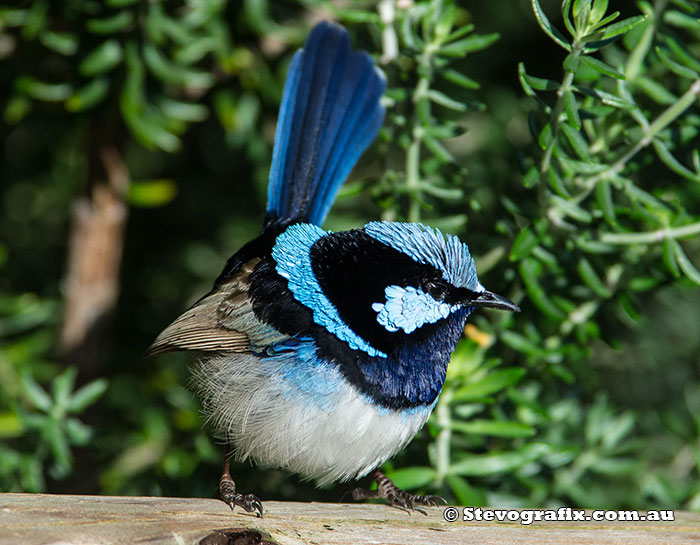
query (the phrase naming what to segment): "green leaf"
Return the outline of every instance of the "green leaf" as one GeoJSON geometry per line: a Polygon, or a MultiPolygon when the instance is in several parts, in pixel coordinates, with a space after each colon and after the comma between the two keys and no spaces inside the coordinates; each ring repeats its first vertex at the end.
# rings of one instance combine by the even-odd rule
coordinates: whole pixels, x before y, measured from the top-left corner
{"type": "Polygon", "coordinates": [[[68,411],[72,413],[80,413],[93,404],[102,396],[107,389],[108,385],[108,381],[105,379],[97,379],[81,387],[73,393],[67,406],[68,411]]]}
{"type": "Polygon", "coordinates": [[[608,0],[594,0],[593,5],[589,19],[590,23],[594,25],[600,22],[604,16],[608,8],[608,0]]]}
{"type": "MultiPolygon", "coordinates": [[[[501,341],[515,350],[524,354],[532,356],[537,356],[541,355],[542,351],[540,347],[524,336],[505,329],[501,334],[501,341]]],[[[509,390],[509,395],[513,391],[509,390]]]]}
{"type": "MultiPolygon", "coordinates": [[[[378,13],[369,12],[364,10],[342,9],[334,9],[334,14],[343,20],[354,23],[363,23],[377,26],[381,25],[381,19],[378,13]]],[[[329,5],[333,7],[333,4],[329,5]]]]}
{"type": "Polygon", "coordinates": [[[584,55],[580,57],[582,63],[596,71],[605,75],[613,77],[622,80],[626,79],[624,75],[611,66],[595,58],[588,56],[584,55]]]}
{"type": "Polygon", "coordinates": [[[0,413],[0,439],[7,439],[21,436],[24,432],[24,426],[20,417],[17,413],[10,411],[4,411],[0,413]]]}
{"type": "Polygon", "coordinates": [[[640,460],[632,458],[601,458],[596,460],[594,464],[591,465],[591,471],[600,475],[613,476],[621,476],[627,474],[639,473],[640,464],[640,460]]]}
{"type": "Polygon", "coordinates": [[[560,196],[568,200],[571,196],[564,182],[564,181],[555,168],[550,167],[547,173],[547,176],[550,187],[560,196]]]}
{"type": "Polygon", "coordinates": [[[210,73],[190,69],[184,66],[178,65],[170,60],[166,56],[150,43],[146,43],[143,47],[143,58],[145,63],[154,75],[165,83],[187,88],[206,90],[214,84],[214,78],[210,73]]]}
{"type": "Polygon", "coordinates": [[[127,201],[133,206],[145,208],[151,208],[163,206],[171,202],[177,194],[177,186],[172,179],[155,179],[153,180],[135,181],[130,184],[127,195],[127,201]]]}
{"type": "Polygon", "coordinates": [[[530,254],[532,250],[539,242],[538,238],[529,227],[524,227],[516,238],[511,249],[509,256],[510,261],[519,261],[530,254]]]}
{"type": "Polygon", "coordinates": [[[32,102],[28,97],[23,94],[15,94],[7,102],[4,113],[4,120],[10,125],[18,123],[31,111],[32,106],[32,102]]]}
{"type": "Polygon", "coordinates": [[[604,449],[609,450],[619,445],[623,438],[631,432],[636,423],[637,419],[634,413],[628,410],[610,421],[606,424],[604,433],[601,438],[601,444],[604,449]]]}
{"type": "Polygon", "coordinates": [[[588,9],[590,13],[591,0],[574,0],[572,7],[572,14],[575,19],[580,17],[584,9],[588,9]]]}
{"type": "Polygon", "coordinates": [[[446,41],[454,41],[474,31],[476,25],[472,24],[462,24],[455,30],[449,35],[449,39],[446,41]]]}
{"type": "Polygon", "coordinates": [[[69,446],[61,427],[50,424],[43,434],[49,444],[54,460],[54,465],[51,470],[52,477],[59,479],[66,477],[70,471],[72,463],[72,458],[69,446]]]}
{"type": "Polygon", "coordinates": [[[454,401],[459,402],[475,401],[496,393],[509,387],[519,382],[526,373],[526,370],[521,368],[510,368],[493,371],[485,377],[479,380],[470,383],[457,389],[453,396],[454,401]]]}
{"type": "Polygon", "coordinates": [[[668,206],[648,192],[644,190],[630,181],[626,182],[624,188],[624,190],[628,197],[634,201],[637,201],[654,210],[664,212],[669,210],[668,206]]]}
{"type": "Polygon", "coordinates": [[[435,25],[434,33],[437,38],[441,41],[448,37],[454,25],[455,19],[455,14],[456,10],[454,4],[445,4],[435,25]]]}
{"type": "Polygon", "coordinates": [[[697,32],[700,26],[698,15],[691,15],[680,12],[676,10],[667,10],[663,16],[663,20],[670,25],[679,28],[693,32],[697,32]]]}
{"type": "Polygon", "coordinates": [[[34,39],[38,36],[45,30],[49,23],[49,19],[48,15],[49,9],[49,2],[42,0],[38,0],[31,3],[29,8],[26,12],[26,16],[21,30],[22,36],[25,40],[30,40],[34,39]]]}
{"type": "Polygon", "coordinates": [[[173,134],[165,129],[154,120],[153,116],[148,114],[144,85],[145,73],[144,67],[139,56],[137,47],[134,42],[128,42],[125,51],[126,77],[120,98],[120,107],[125,121],[134,136],[144,145],[150,148],[157,147],[169,152],[176,152],[180,146],[180,140],[173,134]]]}
{"type": "Polygon", "coordinates": [[[637,15],[613,24],[586,36],[585,39],[588,42],[593,42],[607,40],[623,34],[627,32],[645,21],[647,17],[646,15],[637,15]]]}
{"type": "Polygon", "coordinates": [[[581,121],[575,96],[572,91],[567,89],[564,95],[564,99],[565,109],[567,117],[569,124],[577,130],[581,130],[581,121]]]}
{"type": "Polygon", "coordinates": [[[445,69],[440,73],[442,77],[449,81],[466,89],[474,90],[480,88],[480,84],[474,80],[466,76],[455,70],[451,69],[445,69]]]}
{"type": "Polygon", "coordinates": [[[112,16],[105,18],[98,18],[87,20],[86,27],[89,32],[96,34],[111,34],[128,30],[132,27],[133,21],[133,13],[129,10],[121,10],[112,16]]]}
{"type": "Polygon", "coordinates": [[[451,42],[442,46],[437,50],[440,54],[452,57],[458,57],[462,58],[468,54],[485,49],[497,41],[501,37],[497,32],[485,35],[475,34],[463,39],[451,42]]]}
{"type": "Polygon", "coordinates": [[[550,145],[553,145],[553,135],[551,125],[549,122],[542,128],[538,138],[538,143],[541,149],[544,150],[548,149],[550,145]]]}
{"type": "Polygon", "coordinates": [[[576,28],[582,31],[589,27],[589,18],[591,10],[591,0],[574,0],[572,12],[576,28]]]}
{"type": "Polygon", "coordinates": [[[459,111],[464,111],[467,109],[467,105],[461,102],[455,100],[451,98],[445,94],[439,91],[431,89],[427,93],[428,98],[435,103],[452,110],[459,111]]]}
{"type": "MultiPolygon", "coordinates": [[[[607,25],[616,19],[620,15],[620,11],[616,11],[601,20],[594,26],[594,30],[597,30],[607,25]]],[[[610,43],[609,39],[602,42],[606,45],[610,43]]]]}
{"type": "Polygon", "coordinates": [[[435,156],[444,162],[454,162],[455,160],[453,156],[449,152],[438,140],[428,133],[427,132],[423,134],[423,141],[427,148],[431,150],[435,156]]]}
{"type": "Polygon", "coordinates": [[[520,262],[519,269],[520,275],[526,287],[530,300],[544,313],[551,318],[560,321],[566,320],[566,315],[550,300],[545,291],[538,281],[538,277],[542,268],[540,264],[532,257],[527,257],[520,262]]]}
{"type": "Polygon", "coordinates": [[[74,34],[67,32],[44,31],[39,37],[40,42],[46,47],[62,55],[69,56],[74,55],[78,49],[78,39],[74,34]]]}
{"type": "Polygon", "coordinates": [[[540,5],[538,0],[531,0],[533,10],[537,21],[542,30],[556,43],[568,51],[571,51],[571,46],[561,32],[552,26],[549,20],[540,5]]]}
{"type": "Polygon", "coordinates": [[[566,56],[562,64],[563,68],[566,72],[575,73],[579,66],[581,60],[581,56],[571,53],[566,56]]]}
{"type": "Polygon", "coordinates": [[[641,75],[635,78],[634,84],[642,90],[646,95],[659,104],[664,105],[670,105],[675,103],[678,99],[674,94],[669,91],[664,85],[650,78],[641,75]]]}
{"type": "Polygon", "coordinates": [[[576,36],[577,33],[570,20],[570,14],[571,0],[564,0],[561,4],[561,15],[564,22],[567,30],[571,36],[576,36]]]}
{"type": "Polygon", "coordinates": [[[476,455],[470,455],[463,459],[452,464],[449,470],[449,474],[453,475],[472,476],[482,476],[493,475],[512,472],[525,465],[533,462],[545,456],[549,451],[549,446],[542,443],[533,443],[514,451],[476,455]]]}
{"type": "Polygon", "coordinates": [[[419,488],[423,488],[431,484],[436,478],[437,473],[435,469],[431,467],[408,467],[386,472],[388,477],[400,488],[410,490],[419,488]]]}
{"type": "Polygon", "coordinates": [[[73,95],[68,98],[65,103],[66,109],[71,112],[77,112],[86,110],[100,103],[106,96],[110,87],[110,83],[108,77],[103,77],[94,79],[84,86],[76,90],[73,95]]]}
{"type": "Polygon", "coordinates": [[[53,396],[57,407],[64,409],[68,407],[75,380],[77,373],[77,369],[72,366],[67,368],[54,379],[52,383],[53,396]]]}
{"type": "Polygon", "coordinates": [[[401,23],[400,29],[402,40],[408,48],[414,51],[419,51],[423,49],[423,42],[415,32],[412,23],[411,17],[405,15],[401,23]]]}
{"type": "Polygon", "coordinates": [[[655,51],[663,63],[674,73],[682,77],[693,79],[700,77],[700,74],[696,71],[672,60],[662,47],[656,46],[655,51]]]}
{"type": "Polygon", "coordinates": [[[65,100],[72,92],[72,86],[67,83],[49,83],[40,81],[30,76],[22,75],[15,80],[15,87],[21,92],[34,99],[49,102],[59,102],[65,100]]]}
{"type": "MultiPolygon", "coordinates": [[[[28,17],[28,10],[24,9],[0,8],[0,26],[9,27],[19,27],[25,25],[28,17]]],[[[34,5],[40,4],[42,2],[34,2],[34,5]]]]}
{"type": "Polygon", "coordinates": [[[610,290],[600,278],[591,264],[585,257],[581,257],[576,268],[585,285],[589,287],[593,292],[602,298],[607,299],[613,296],[610,290]]]}
{"type": "Polygon", "coordinates": [[[682,275],[678,265],[677,254],[677,248],[673,243],[673,239],[665,238],[663,242],[663,257],[664,263],[673,277],[678,278],[682,275]]]}
{"type": "Polygon", "coordinates": [[[560,84],[557,82],[552,80],[531,76],[526,73],[524,63],[520,62],[518,66],[520,82],[526,90],[526,93],[530,94],[527,89],[545,90],[550,91],[555,91],[559,89],[560,84]]]}
{"type": "Polygon", "coordinates": [[[581,93],[595,98],[599,100],[604,104],[618,108],[628,110],[638,109],[637,105],[617,96],[598,89],[580,86],[575,86],[574,89],[581,93]]]}
{"type": "Polygon", "coordinates": [[[529,437],[535,434],[535,430],[531,427],[525,424],[519,422],[490,420],[482,419],[474,419],[468,422],[452,421],[450,425],[451,429],[465,433],[480,435],[513,438],[529,437]]]}
{"type": "Polygon", "coordinates": [[[613,226],[617,225],[615,210],[612,198],[611,187],[609,180],[603,179],[596,182],[596,196],[598,204],[606,221],[613,226]]]}
{"type": "Polygon", "coordinates": [[[50,413],[53,403],[49,395],[45,391],[33,378],[29,372],[25,370],[21,375],[21,383],[23,391],[32,405],[38,409],[45,413],[50,413]]]}
{"type": "Polygon", "coordinates": [[[607,165],[599,163],[582,161],[568,158],[561,155],[558,160],[562,167],[564,169],[570,173],[592,175],[600,173],[604,171],[608,168],[607,165]]]}
{"type": "Polygon", "coordinates": [[[158,103],[159,108],[164,115],[170,118],[186,122],[199,122],[205,120],[208,116],[208,110],[206,106],[194,103],[180,101],[163,97],[158,103]]]}
{"type": "Polygon", "coordinates": [[[89,53],[81,62],[78,69],[82,76],[89,77],[106,73],[116,67],[123,60],[123,51],[119,42],[115,39],[110,39],[102,43],[89,53]]]}
{"type": "Polygon", "coordinates": [[[538,168],[534,165],[532,165],[527,172],[523,177],[523,183],[524,187],[528,188],[532,188],[538,185],[539,181],[539,172],[538,168]]]}
{"type": "Polygon", "coordinates": [[[593,219],[592,214],[571,200],[563,198],[553,194],[550,199],[554,208],[555,208],[565,217],[570,217],[583,223],[590,223],[593,219]]]}
{"type": "Polygon", "coordinates": [[[674,248],[677,262],[681,270],[690,280],[699,285],[700,285],[700,272],[692,263],[687,256],[678,242],[674,240],[671,243],[676,247],[674,248]]]}
{"type": "Polygon", "coordinates": [[[560,123],[560,129],[575,152],[583,161],[590,162],[591,158],[588,148],[588,144],[582,135],[580,131],[565,123],[560,123]]]}
{"type": "Polygon", "coordinates": [[[700,182],[700,175],[687,168],[678,161],[675,158],[665,144],[658,139],[654,139],[653,145],[657,155],[668,168],[674,172],[690,181],[696,182],[700,182]]]}
{"type": "Polygon", "coordinates": [[[79,446],[85,446],[92,437],[92,430],[87,426],[75,418],[69,418],[66,423],[66,432],[70,443],[79,446]]]}
{"type": "Polygon", "coordinates": [[[683,65],[697,72],[700,72],[700,60],[696,59],[693,55],[686,52],[682,45],[670,36],[667,35],[663,37],[666,44],[680,60],[683,65]]]}
{"type": "Polygon", "coordinates": [[[468,484],[467,480],[457,475],[447,475],[447,481],[455,496],[459,505],[476,507],[485,505],[486,501],[482,493],[477,489],[468,484]]]}

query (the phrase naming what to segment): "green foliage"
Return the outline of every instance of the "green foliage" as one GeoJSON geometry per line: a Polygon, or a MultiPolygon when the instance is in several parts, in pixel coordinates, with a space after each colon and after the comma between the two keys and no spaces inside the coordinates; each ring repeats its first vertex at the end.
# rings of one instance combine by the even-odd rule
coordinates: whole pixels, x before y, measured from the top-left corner
{"type": "MultiPolygon", "coordinates": [[[[245,1],[234,9],[224,1],[167,3],[113,0],[104,2],[28,2],[0,10],[0,58],[5,125],[0,131],[4,153],[0,227],[7,241],[0,248],[0,436],[0,481],[5,490],[53,490],[56,478],[75,491],[210,496],[216,486],[220,454],[202,426],[197,401],[187,389],[187,358],[175,356],[142,362],[142,351],[166,322],[208,290],[226,258],[259,230],[277,112],[287,64],[316,18],[333,16],[348,27],[356,45],[371,52],[387,74],[387,119],[378,142],[364,157],[332,210],[327,227],[334,230],[356,227],[371,219],[423,221],[468,241],[484,286],[519,303],[521,313],[475,312],[451,363],[445,387],[426,429],[386,469],[401,487],[440,494],[466,505],[700,508],[700,378],[696,367],[699,244],[700,25],[695,4],[686,0],[642,1],[618,14],[606,0],[564,0],[558,14],[551,3],[467,3],[450,0],[369,3],[245,1]],[[67,211],[85,184],[91,125],[103,125],[122,146],[132,177],[125,199],[133,206],[110,364],[103,372],[111,385],[102,399],[103,379],[74,389],[75,371],[56,362],[52,351],[60,307],[60,284],[67,211]],[[73,455],[95,460],[89,476],[74,473],[73,455]],[[84,410],[93,427],[92,441],[80,417],[84,410]]],[[[338,491],[317,491],[280,471],[236,468],[238,486],[263,498],[336,500],[338,491]]]]}
{"type": "Polygon", "coordinates": [[[43,360],[49,343],[47,326],[56,306],[29,293],[18,296],[3,295],[0,299],[0,405],[0,437],[3,441],[0,451],[0,487],[6,491],[41,492],[45,490],[45,473],[57,481],[66,478],[73,470],[72,446],[85,446],[93,436],[93,430],[77,417],[97,401],[107,389],[107,380],[99,379],[74,389],[77,370],[71,366],[52,377],[50,394],[37,382],[32,374],[50,376],[50,364],[43,360]]]}
{"type": "Polygon", "coordinates": [[[5,108],[5,121],[18,124],[31,110],[34,102],[59,102],[68,113],[93,113],[96,108],[111,108],[111,101],[118,102],[121,118],[135,138],[144,146],[174,152],[181,148],[181,136],[191,123],[202,121],[208,116],[208,108],[199,100],[216,82],[215,73],[225,75],[234,73],[238,68],[224,19],[225,2],[189,2],[174,9],[158,2],[82,2],[52,4],[46,0],[41,0],[19,8],[0,10],[0,25],[6,32],[5,37],[19,53],[10,57],[21,73],[14,80],[14,91],[5,108]],[[27,62],[29,55],[45,59],[41,64],[27,62]],[[57,30],[68,26],[70,31],[57,30]]]}

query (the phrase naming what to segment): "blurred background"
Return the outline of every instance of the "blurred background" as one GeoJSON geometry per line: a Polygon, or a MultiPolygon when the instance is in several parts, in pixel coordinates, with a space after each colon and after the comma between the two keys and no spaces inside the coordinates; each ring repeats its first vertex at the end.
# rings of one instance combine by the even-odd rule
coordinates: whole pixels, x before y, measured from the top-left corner
{"type": "MultiPolygon", "coordinates": [[[[387,120],[380,136],[352,174],[324,227],[333,230],[353,228],[378,218],[424,222],[460,236],[469,245],[484,285],[517,301],[524,311],[516,316],[486,311],[472,317],[452,362],[444,392],[430,422],[406,450],[385,467],[399,485],[469,505],[677,508],[700,510],[700,246],[700,105],[700,3],[688,0],[623,2],[542,0],[535,2],[245,0],[241,1],[40,0],[0,6],[0,490],[9,491],[211,497],[217,488],[224,448],[210,437],[188,385],[190,353],[142,358],[154,336],[209,289],[229,256],[260,230],[277,113],[289,60],[316,21],[329,18],[347,26],[357,46],[370,52],[388,75],[387,120]]],[[[233,468],[239,489],[266,499],[336,501],[354,482],[322,491],[283,472],[244,464],[233,468]]]]}

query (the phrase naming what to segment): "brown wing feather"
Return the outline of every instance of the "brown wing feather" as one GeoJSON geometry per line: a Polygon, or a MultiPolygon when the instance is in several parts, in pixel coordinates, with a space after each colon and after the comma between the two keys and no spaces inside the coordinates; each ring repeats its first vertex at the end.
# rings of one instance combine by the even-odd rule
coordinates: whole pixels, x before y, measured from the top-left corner
{"type": "Polygon", "coordinates": [[[250,272],[260,259],[255,259],[243,266],[239,274],[230,281],[219,286],[217,290],[207,295],[180,316],[160,334],[146,352],[147,356],[173,351],[184,350],[228,352],[247,352],[250,348],[250,342],[247,334],[226,327],[219,319],[229,313],[232,304],[246,304],[250,272]]]}

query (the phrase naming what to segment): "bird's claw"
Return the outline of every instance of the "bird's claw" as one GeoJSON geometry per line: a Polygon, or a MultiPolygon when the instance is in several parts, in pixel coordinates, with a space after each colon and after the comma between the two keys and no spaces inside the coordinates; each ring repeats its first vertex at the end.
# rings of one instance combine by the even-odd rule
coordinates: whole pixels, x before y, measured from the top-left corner
{"type": "Polygon", "coordinates": [[[425,515],[426,514],[423,510],[418,508],[417,506],[435,507],[440,505],[440,503],[447,504],[446,500],[440,496],[434,495],[423,495],[411,494],[396,487],[396,489],[391,491],[388,495],[387,499],[392,506],[401,508],[407,510],[417,511],[425,515]]]}
{"type": "Polygon", "coordinates": [[[246,512],[256,512],[256,515],[261,518],[263,517],[263,510],[262,503],[258,497],[252,494],[242,494],[236,492],[235,484],[228,471],[228,467],[226,467],[219,483],[219,490],[221,498],[233,511],[236,506],[242,507],[246,512]]]}
{"type": "Polygon", "coordinates": [[[352,498],[357,501],[378,498],[386,499],[391,506],[408,511],[417,511],[425,515],[425,511],[417,507],[418,505],[430,507],[437,506],[441,503],[447,504],[446,500],[440,496],[434,495],[422,495],[412,494],[405,491],[396,486],[391,480],[379,471],[375,471],[372,475],[378,486],[376,490],[372,490],[357,488],[352,491],[352,498]]]}
{"type": "Polygon", "coordinates": [[[253,494],[245,494],[235,493],[231,499],[225,502],[230,506],[233,511],[236,506],[242,507],[246,512],[256,512],[256,515],[261,518],[263,517],[263,509],[261,500],[253,494]]]}

